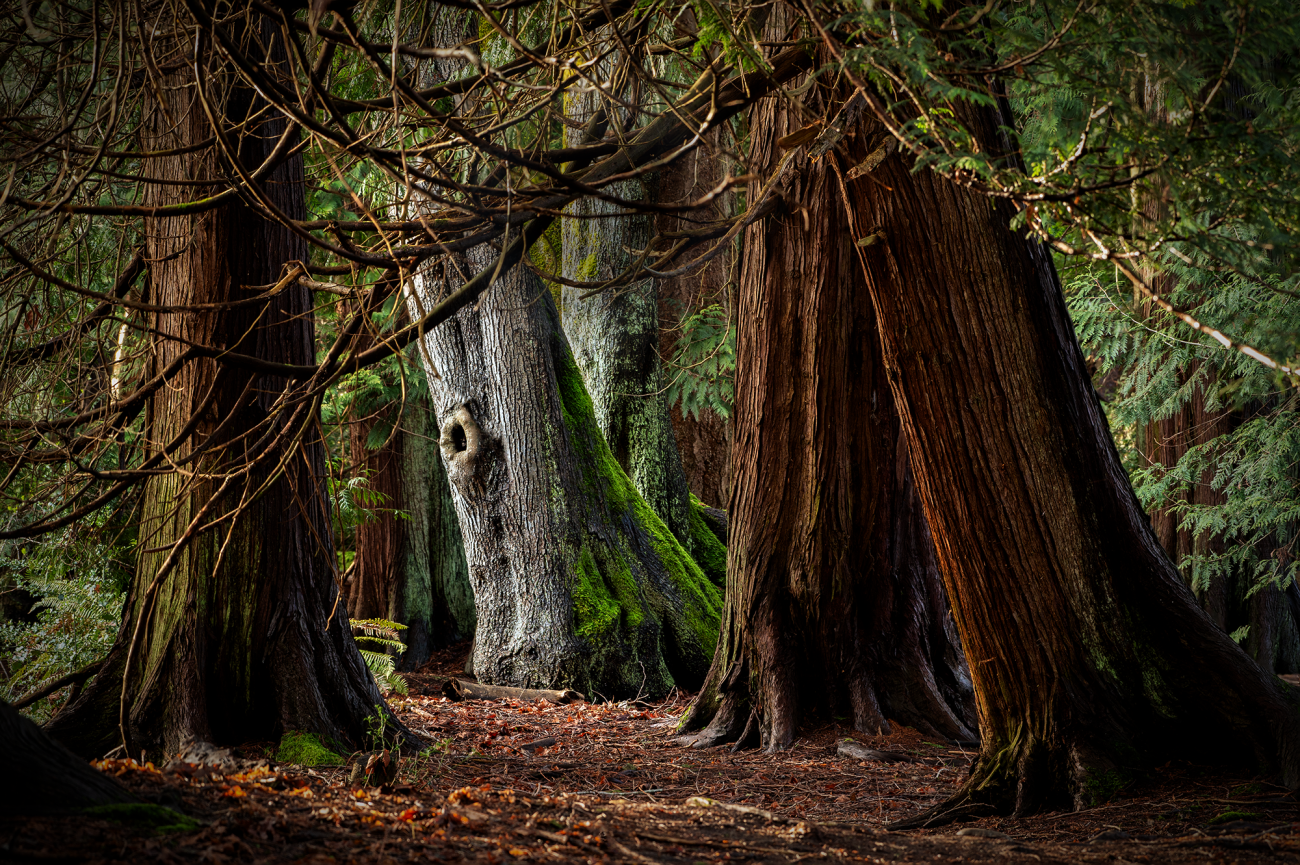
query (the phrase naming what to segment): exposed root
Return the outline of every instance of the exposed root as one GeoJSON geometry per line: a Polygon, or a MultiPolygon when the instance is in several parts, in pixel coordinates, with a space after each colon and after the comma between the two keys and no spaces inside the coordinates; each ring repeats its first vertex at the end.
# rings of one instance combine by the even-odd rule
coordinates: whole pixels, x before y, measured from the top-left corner
{"type": "Polygon", "coordinates": [[[887,828],[892,831],[897,831],[945,826],[953,823],[973,820],[998,814],[999,809],[988,803],[976,801],[970,801],[968,797],[961,793],[957,796],[918,815],[888,824],[887,828]]]}
{"type": "MultiPolygon", "coordinates": [[[[706,748],[719,746],[736,740],[747,727],[752,713],[749,708],[748,701],[734,694],[728,694],[723,698],[706,726],[702,730],[678,738],[677,743],[694,748],[706,748]]],[[[691,712],[688,716],[684,725],[689,731],[694,714],[694,704],[691,712]]]]}
{"type": "Polygon", "coordinates": [[[1079,743],[1049,745],[1041,739],[1018,736],[998,751],[981,753],[966,782],[954,796],[925,812],[890,825],[891,829],[929,828],[990,815],[1025,817],[1045,811],[1081,810],[1112,794],[1123,782],[1124,776],[1106,753],[1079,743]]]}

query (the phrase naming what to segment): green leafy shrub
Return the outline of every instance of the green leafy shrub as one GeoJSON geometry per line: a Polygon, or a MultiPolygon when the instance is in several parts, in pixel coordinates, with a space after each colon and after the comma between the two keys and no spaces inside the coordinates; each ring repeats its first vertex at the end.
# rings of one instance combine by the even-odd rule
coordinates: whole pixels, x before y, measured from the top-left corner
{"type": "MultiPolygon", "coordinates": [[[[24,590],[37,599],[31,610],[36,621],[0,621],[0,696],[7,700],[14,700],[45,682],[77,670],[106,656],[119,626],[129,565],[118,548],[69,535],[9,551],[0,561],[0,567],[8,575],[9,591],[24,590]]],[[[67,690],[30,706],[26,712],[39,722],[48,719],[66,697],[67,690]]]]}

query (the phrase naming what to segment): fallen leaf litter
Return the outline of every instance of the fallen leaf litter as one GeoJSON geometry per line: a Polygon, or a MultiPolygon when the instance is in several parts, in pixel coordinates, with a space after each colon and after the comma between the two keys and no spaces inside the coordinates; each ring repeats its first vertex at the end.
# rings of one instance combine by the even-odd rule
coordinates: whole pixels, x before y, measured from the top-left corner
{"type": "Polygon", "coordinates": [[[446,675],[411,674],[412,695],[390,701],[401,720],[431,745],[421,756],[403,756],[394,783],[375,789],[354,783],[350,767],[314,768],[272,764],[248,748],[218,768],[186,764],[166,770],[117,759],[99,763],[143,800],[173,808],[199,822],[195,830],[157,835],[152,826],[81,817],[0,819],[0,861],[91,861],[360,863],[549,861],[650,863],[847,861],[1080,862],[1300,861],[1300,805],[1284,791],[1257,779],[1224,778],[1186,766],[1169,766],[1107,804],[1081,812],[1047,814],[1027,819],[993,818],[934,829],[895,834],[885,824],[935,805],[958,788],[973,755],[902,727],[885,736],[863,737],[833,725],[816,730],[783,754],[682,748],[673,731],[687,701],[682,694],[657,703],[555,704],[515,700],[451,702],[438,694],[446,675]],[[838,745],[848,737],[891,758],[854,760],[838,745]]]}

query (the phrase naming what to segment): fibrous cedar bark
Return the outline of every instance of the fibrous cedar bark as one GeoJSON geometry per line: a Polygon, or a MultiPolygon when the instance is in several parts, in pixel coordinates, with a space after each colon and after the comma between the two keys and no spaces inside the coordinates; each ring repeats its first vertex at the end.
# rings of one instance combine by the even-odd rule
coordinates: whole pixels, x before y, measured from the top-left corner
{"type": "MultiPolygon", "coordinates": [[[[844,183],[852,240],[868,240],[858,248],[878,318],[887,373],[976,689],[981,753],[959,795],[908,825],[937,823],[988,812],[1025,814],[1056,805],[1080,807],[1115,790],[1133,768],[1192,753],[1279,774],[1289,786],[1299,782],[1295,700],[1206,617],[1149,527],[1117,455],[1071,325],[1051,258],[1040,244],[1008,228],[1014,209],[888,155],[875,169],[844,183]]],[[[983,111],[971,119],[980,142],[998,144],[995,112],[983,111]]],[[[869,124],[859,134],[883,142],[885,131],[869,124]]]]}
{"type": "MultiPolygon", "coordinates": [[[[423,344],[434,408],[441,425],[439,442],[459,517],[478,616],[472,669],[488,684],[575,689],[593,696],[661,695],[676,683],[690,688],[703,680],[717,635],[721,596],[638,492],[612,454],[596,422],[595,410],[567,341],[550,290],[528,270],[518,267],[501,275],[481,299],[429,333],[423,344]]],[[[465,272],[491,271],[497,252],[480,247],[461,260],[443,260],[417,276],[411,301],[413,317],[459,286],[465,272]]]]}
{"type": "MultiPolygon", "coordinates": [[[[224,365],[215,359],[195,358],[149,404],[145,437],[150,450],[166,449],[177,471],[150,478],[143,490],[138,564],[118,638],[96,679],[48,725],[49,732],[82,755],[97,756],[124,742],[118,715],[125,677],[125,732],[133,747],[155,755],[176,751],[187,738],[222,743],[273,739],[289,729],[310,732],[335,743],[360,744],[381,697],[352,639],[338,595],[316,399],[301,393],[301,384],[224,365]]],[[[285,275],[288,264],[307,260],[306,242],[249,205],[237,202],[201,214],[147,220],[145,227],[151,303],[178,310],[152,313],[156,369],[161,369],[195,342],[276,362],[310,365],[315,359],[311,295],[293,280],[263,302],[221,306],[256,296],[285,275]]],[[[196,88],[219,110],[246,169],[261,164],[285,129],[284,121],[223,69],[209,69],[200,79],[184,65],[159,84],[165,103],[151,103],[142,125],[146,149],[181,151],[154,163],[163,182],[148,187],[148,202],[162,204],[188,199],[194,187],[167,185],[168,179],[219,182],[225,173],[208,150],[187,147],[214,134],[196,88]]],[[[268,174],[257,193],[294,219],[305,217],[302,156],[292,156],[268,174]]],[[[258,55],[284,58],[274,29],[245,30],[245,38],[264,40],[258,55]]]]}
{"type": "Polygon", "coordinates": [[[351,455],[357,471],[365,472],[365,486],[383,497],[375,503],[374,516],[355,527],[355,554],[345,585],[349,616],[358,619],[387,619],[407,626],[401,637],[406,646],[398,667],[411,670],[428,660],[432,650],[473,636],[475,619],[474,600],[447,477],[437,450],[437,426],[426,394],[380,408],[350,424],[351,455]],[[373,450],[371,439],[377,427],[383,439],[373,450]]]}
{"type": "MultiPolygon", "coordinates": [[[[790,746],[801,718],[850,714],[855,729],[873,734],[889,728],[889,718],[953,740],[973,739],[970,683],[948,615],[928,529],[912,488],[908,459],[882,363],[876,320],[851,243],[837,179],[829,160],[799,155],[786,166],[776,141],[804,124],[788,105],[767,100],[751,113],[751,168],[769,176],[786,167],[776,180],[789,204],[748,229],[737,303],[738,338],[727,599],[721,639],[708,680],[682,726],[698,747],[729,741],[780,749],[790,746]]],[[[815,113],[835,107],[831,95],[815,88],[809,103],[815,113]]]]}
{"type": "MultiPolygon", "coordinates": [[[[571,204],[561,225],[563,277],[569,282],[562,289],[563,327],[595,408],[597,423],[614,456],[646,502],[715,584],[721,587],[725,579],[725,546],[708,526],[701,503],[692,501],[665,394],[659,345],[659,304],[656,280],[645,275],[629,277],[640,269],[652,236],[653,216],[590,196],[571,204]]],[[[646,100],[640,77],[634,74],[624,53],[616,50],[588,73],[618,94],[616,104],[602,105],[609,97],[594,88],[566,99],[569,117],[574,124],[568,134],[570,146],[582,144],[582,129],[598,111],[605,110],[615,119],[614,128],[627,127],[628,106],[637,106],[646,100]]],[[[657,177],[650,175],[613,184],[608,192],[631,202],[656,198],[657,177]]]]}

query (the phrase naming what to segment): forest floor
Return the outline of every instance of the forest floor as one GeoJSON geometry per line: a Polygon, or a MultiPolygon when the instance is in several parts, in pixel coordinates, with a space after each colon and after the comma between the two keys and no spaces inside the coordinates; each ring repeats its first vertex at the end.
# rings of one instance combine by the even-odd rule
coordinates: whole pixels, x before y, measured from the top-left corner
{"type": "Polygon", "coordinates": [[[433,745],[423,756],[404,758],[393,785],[367,790],[350,781],[349,768],[304,768],[268,760],[273,745],[240,751],[238,765],[218,770],[187,766],[164,770],[120,760],[100,764],[145,802],[168,806],[191,819],[180,826],[159,809],[102,818],[7,818],[0,814],[0,862],[185,862],[364,863],[368,865],[427,861],[676,863],[840,861],[1037,862],[1300,862],[1300,801],[1261,779],[1229,777],[1190,764],[1165,766],[1096,808],[1024,819],[992,818],[929,830],[893,832],[886,825],[941,801],[958,787],[974,754],[929,740],[909,728],[896,728],[889,736],[863,737],[834,724],[808,733],[790,750],[779,754],[687,749],[673,742],[673,729],[687,701],[679,695],[657,703],[450,702],[440,688],[461,660],[449,651],[409,678],[411,695],[390,702],[400,719],[433,745]],[[864,744],[907,759],[893,763],[862,762],[837,755],[837,743],[851,734],[864,744]]]}

